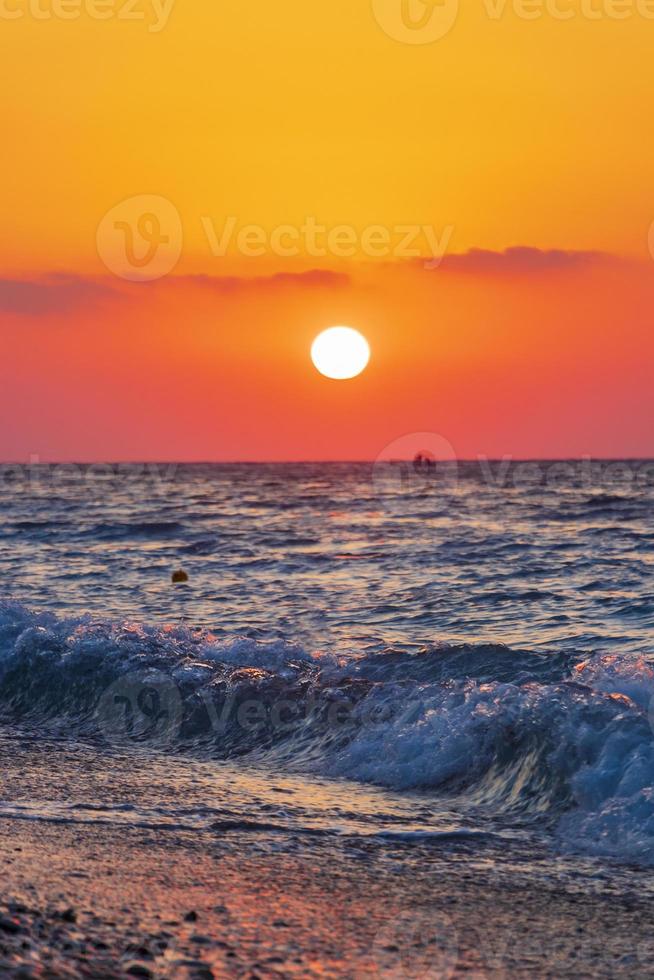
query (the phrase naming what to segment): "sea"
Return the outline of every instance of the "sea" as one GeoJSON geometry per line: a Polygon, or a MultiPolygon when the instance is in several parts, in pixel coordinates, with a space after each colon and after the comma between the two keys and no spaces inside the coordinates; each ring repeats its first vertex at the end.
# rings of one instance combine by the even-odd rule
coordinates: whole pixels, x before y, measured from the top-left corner
{"type": "Polygon", "coordinates": [[[654,866],[654,463],[646,460],[456,461],[422,457],[373,463],[4,465],[0,469],[0,720],[3,738],[28,760],[35,746],[83,747],[127,772],[130,753],[151,758],[152,783],[134,790],[129,806],[98,796],[98,784],[71,781],[57,799],[26,793],[0,803],[0,816],[35,819],[136,821],[266,833],[314,833],[391,842],[438,840],[500,841],[502,853],[527,855],[531,846],[557,860],[590,860],[604,869],[654,866]],[[195,788],[182,797],[164,792],[164,767],[195,788]]]}

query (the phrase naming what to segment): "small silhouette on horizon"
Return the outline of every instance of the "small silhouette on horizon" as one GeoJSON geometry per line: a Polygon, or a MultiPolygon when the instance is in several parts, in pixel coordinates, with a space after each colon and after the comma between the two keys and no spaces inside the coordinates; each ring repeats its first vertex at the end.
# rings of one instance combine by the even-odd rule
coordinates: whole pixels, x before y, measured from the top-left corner
{"type": "Polygon", "coordinates": [[[413,464],[415,471],[426,470],[431,470],[435,468],[436,464],[433,458],[430,454],[426,454],[422,452],[418,452],[414,458],[413,464]]]}

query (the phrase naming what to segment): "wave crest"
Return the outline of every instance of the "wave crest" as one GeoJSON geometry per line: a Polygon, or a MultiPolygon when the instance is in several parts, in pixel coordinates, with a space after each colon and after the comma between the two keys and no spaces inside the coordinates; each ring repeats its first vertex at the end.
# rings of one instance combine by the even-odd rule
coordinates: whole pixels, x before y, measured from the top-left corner
{"type": "Polygon", "coordinates": [[[616,656],[543,655],[492,644],[440,645],[417,654],[391,652],[348,662],[310,654],[294,643],[281,640],[267,642],[241,637],[222,642],[210,633],[179,627],[162,628],[33,614],[17,604],[0,603],[0,716],[6,721],[80,734],[221,758],[245,755],[257,762],[382,785],[400,791],[437,791],[462,805],[547,823],[567,846],[654,865],[654,739],[650,715],[654,696],[654,671],[648,660],[616,656]]]}

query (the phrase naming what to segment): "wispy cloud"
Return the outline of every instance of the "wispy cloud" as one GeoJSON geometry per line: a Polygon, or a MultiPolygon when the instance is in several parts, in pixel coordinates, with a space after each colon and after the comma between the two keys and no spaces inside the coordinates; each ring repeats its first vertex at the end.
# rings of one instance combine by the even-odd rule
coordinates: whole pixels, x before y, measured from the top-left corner
{"type": "Polygon", "coordinates": [[[5,313],[32,316],[72,313],[108,299],[117,297],[117,292],[107,283],[87,278],[69,275],[53,274],[41,278],[28,280],[14,279],[0,279],[0,313],[5,313]]]}
{"type": "MultiPolygon", "coordinates": [[[[0,278],[0,314],[20,315],[36,317],[77,313],[110,302],[141,299],[151,289],[182,290],[193,288],[227,296],[239,293],[265,293],[292,289],[301,290],[338,289],[351,285],[352,277],[344,272],[317,268],[296,272],[278,272],[263,276],[252,276],[193,274],[166,277],[151,283],[136,284],[109,277],[98,278],[58,273],[48,273],[28,279],[0,278]]],[[[504,276],[526,275],[589,267],[602,263],[623,261],[607,253],[576,250],[544,250],[527,246],[518,246],[499,251],[474,248],[465,253],[445,255],[438,269],[456,273],[483,276],[504,276]]],[[[424,259],[415,259],[410,264],[424,268],[424,259]]]]}
{"type": "Polygon", "coordinates": [[[267,276],[251,277],[196,275],[178,276],[164,281],[170,284],[186,283],[222,292],[232,292],[238,290],[267,290],[290,287],[295,288],[331,288],[348,286],[351,281],[347,274],[329,270],[314,269],[300,272],[279,272],[267,276]]]}
{"type": "Polygon", "coordinates": [[[465,273],[501,275],[530,274],[584,267],[608,261],[618,261],[615,257],[603,252],[552,249],[547,250],[526,246],[515,246],[502,251],[496,251],[474,248],[465,253],[446,255],[439,266],[440,269],[465,273]]]}
{"type": "Polygon", "coordinates": [[[224,294],[292,289],[342,288],[350,284],[350,277],[346,274],[327,270],[314,269],[301,272],[283,272],[257,277],[198,275],[172,276],[152,283],[134,284],[115,279],[76,276],[71,274],[49,274],[29,279],[0,279],[0,314],[20,315],[36,317],[76,313],[93,307],[102,302],[121,300],[128,296],[132,299],[142,298],[148,289],[159,288],[181,289],[198,288],[224,294]]]}

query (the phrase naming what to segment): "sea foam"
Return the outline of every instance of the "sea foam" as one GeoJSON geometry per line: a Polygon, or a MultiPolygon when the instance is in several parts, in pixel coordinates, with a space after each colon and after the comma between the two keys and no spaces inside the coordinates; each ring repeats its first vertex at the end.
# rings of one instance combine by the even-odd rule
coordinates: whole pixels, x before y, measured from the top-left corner
{"type": "Polygon", "coordinates": [[[219,759],[244,757],[259,764],[380,785],[397,791],[429,793],[474,812],[528,821],[549,829],[563,847],[654,865],[654,741],[651,706],[654,698],[654,671],[647,659],[620,655],[541,654],[490,644],[440,645],[416,654],[390,652],[350,659],[314,655],[291,641],[264,642],[246,637],[219,640],[209,632],[178,626],[164,628],[86,618],[60,619],[50,614],[36,615],[16,603],[0,603],[0,718],[20,726],[115,741],[125,721],[124,737],[157,749],[219,759]],[[107,724],[107,708],[123,713],[107,724]],[[167,738],[150,738],[162,724],[167,738]]]}

